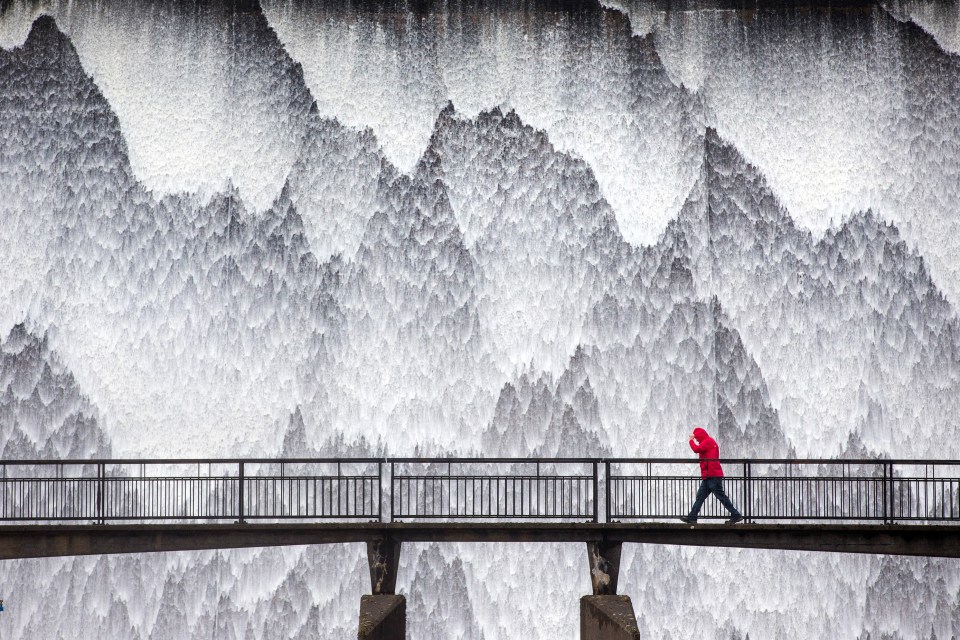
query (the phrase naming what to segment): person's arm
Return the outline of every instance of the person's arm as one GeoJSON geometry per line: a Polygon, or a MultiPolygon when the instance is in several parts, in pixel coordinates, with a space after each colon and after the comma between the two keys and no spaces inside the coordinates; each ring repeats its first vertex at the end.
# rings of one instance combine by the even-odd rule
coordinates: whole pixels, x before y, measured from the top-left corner
{"type": "Polygon", "coordinates": [[[692,437],[689,442],[691,449],[696,453],[702,453],[704,449],[702,444],[698,444],[692,437]]]}

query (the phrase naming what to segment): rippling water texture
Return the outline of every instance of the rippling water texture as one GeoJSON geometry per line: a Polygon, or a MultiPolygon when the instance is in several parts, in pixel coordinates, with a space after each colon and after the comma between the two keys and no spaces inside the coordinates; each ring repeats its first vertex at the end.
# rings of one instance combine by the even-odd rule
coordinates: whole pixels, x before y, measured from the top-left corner
{"type": "MultiPolygon", "coordinates": [[[[3,457],[164,456],[457,453],[495,455],[687,455],[685,437],[693,423],[717,430],[727,456],[827,456],[960,457],[960,37],[958,4],[906,1],[864,7],[730,10],[721,3],[524,3],[157,2],[8,0],[0,4],[0,442],[3,457]]],[[[0,568],[3,638],[351,638],[367,577],[362,548],[347,546],[6,562],[0,568]]],[[[956,561],[637,546],[624,550],[621,590],[632,597],[644,638],[945,638],[960,635],[960,578],[956,561]]],[[[405,547],[399,586],[407,595],[411,639],[575,638],[578,598],[590,589],[582,545],[423,545],[405,547]]]]}

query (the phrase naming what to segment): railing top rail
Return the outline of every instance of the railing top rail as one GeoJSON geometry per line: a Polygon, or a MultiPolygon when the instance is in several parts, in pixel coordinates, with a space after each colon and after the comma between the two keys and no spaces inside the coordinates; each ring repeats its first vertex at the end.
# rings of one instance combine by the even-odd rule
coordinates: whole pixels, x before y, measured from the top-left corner
{"type": "MultiPolygon", "coordinates": [[[[585,464],[596,463],[629,464],[659,463],[694,464],[700,461],[695,456],[681,457],[626,457],[620,458],[598,457],[594,458],[528,457],[436,457],[429,458],[407,457],[312,457],[242,458],[149,458],[29,459],[0,459],[0,465],[8,466],[43,465],[166,465],[189,464],[308,464],[375,464],[379,463],[432,464],[442,463],[457,464],[523,464],[527,463],[556,464],[585,464]]],[[[822,464],[826,465],[851,464],[960,465],[959,459],[854,458],[724,458],[713,459],[725,464],[822,464]]]]}
{"type": "MultiPolygon", "coordinates": [[[[852,465],[857,464],[863,465],[876,464],[941,465],[960,465],[960,460],[946,459],[888,459],[882,458],[864,459],[842,458],[722,458],[701,459],[705,461],[716,461],[725,464],[742,464],[746,463],[767,464],[822,464],[827,465],[848,464],[852,465]]],[[[700,459],[693,457],[678,457],[676,458],[605,458],[601,461],[616,464],[626,464],[635,463],[639,464],[654,463],[698,463],[700,459]]]]}
{"type": "Polygon", "coordinates": [[[167,465],[190,464],[237,464],[241,463],[250,464],[303,464],[307,463],[328,464],[373,464],[387,462],[386,458],[335,458],[326,457],[322,458],[162,458],[158,459],[116,458],[64,459],[0,459],[0,465],[9,466],[42,465],[94,465],[98,464],[113,465],[167,465]]]}
{"type": "Polygon", "coordinates": [[[499,457],[495,458],[475,457],[446,457],[428,458],[406,457],[398,457],[396,458],[388,458],[387,462],[410,464],[420,463],[425,464],[446,463],[457,464],[464,463],[468,464],[475,463],[508,464],[544,463],[553,464],[585,464],[602,462],[603,458],[585,458],[531,457],[499,457]]]}

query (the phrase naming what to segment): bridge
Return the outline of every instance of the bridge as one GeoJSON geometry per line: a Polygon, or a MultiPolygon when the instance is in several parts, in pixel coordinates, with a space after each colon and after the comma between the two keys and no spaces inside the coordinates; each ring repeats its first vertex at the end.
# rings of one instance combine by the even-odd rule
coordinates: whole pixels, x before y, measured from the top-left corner
{"type": "Polygon", "coordinates": [[[593,593],[581,599],[581,638],[636,638],[636,619],[628,597],[616,595],[622,543],[638,543],[960,557],[960,460],[723,459],[726,491],[746,519],[737,525],[721,524],[727,516],[715,499],[709,497],[696,526],[678,521],[688,512],[700,483],[698,461],[688,458],[313,458],[263,459],[211,459],[0,460],[0,559],[336,543],[367,543],[372,592],[361,600],[359,638],[396,638],[405,636],[405,599],[395,593],[399,554],[403,542],[585,542],[593,593]]]}

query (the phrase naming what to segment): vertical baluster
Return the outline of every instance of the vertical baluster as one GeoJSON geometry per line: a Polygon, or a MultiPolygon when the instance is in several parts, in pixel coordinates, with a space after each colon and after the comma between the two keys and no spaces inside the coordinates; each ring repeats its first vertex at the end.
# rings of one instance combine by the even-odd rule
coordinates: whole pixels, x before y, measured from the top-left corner
{"type": "MultiPolygon", "coordinates": [[[[605,522],[612,522],[611,501],[611,494],[613,483],[611,476],[611,466],[609,461],[604,461],[604,483],[605,487],[604,506],[604,513],[603,517],[605,522]]],[[[595,500],[599,501],[599,496],[597,496],[595,500]]]]}
{"type": "Polygon", "coordinates": [[[101,462],[98,466],[99,476],[97,505],[98,503],[99,523],[101,524],[105,524],[104,512],[105,504],[104,506],[105,490],[105,465],[101,462]]]}
{"type": "Polygon", "coordinates": [[[891,494],[890,498],[891,512],[891,524],[893,524],[895,519],[898,515],[902,515],[902,483],[897,482],[894,473],[893,465],[891,462],[889,475],[890,479],[890,490],[891,494]],[[899,496],[901,500],[901,513],[898,514],[896,497],[899,496]]]}
{"type": "Polygon", "coordinates": [[[540,461],[538,458],[536,461],[536,474],[535,495],[536,505],[535,512],[538,516],[542,516],[542,510],[540,504],[541,494],[542,496],[541,485],[542,481],[540,477],[540,461]]]}
{"type": "Polygon", "coordinates": [[[396,475],[395,464],[392,460],[390,463],[391,501],[391,521],[396,517],[397,513],[402,513],[402,495],[399,484],[399,480],[396,475]]]}
{"type": "Polygon", "coordinates": [[[595,523],[600,523],[599,502],[599,463],[595,460],[592,464],[593,472],[593,517],[592,521],[595,523]]]}
{"type": "Polygon", "coordinates": [[[240,461],[238,468],[238,521],[241,525],[245,523],[245,470],[244,462],[240,461]]]}
{"type": "Polygon", "coordinates": [[[889,492],[888,483],[888,465],[884,464],[882,467],[882,493],[883,515],[883,519],[884,523],[889,523],[891,519],[890,516],[890,505],[888,505],[889,492]]]}
{"type": "Polygon", "coordinates": [[[560,510],[556,513],[559,515],[563,515],[564,509],[564,503],[563,505],[564,497],[563,485],[567,484],[563,481],[563,476],[560,476],[559,480],[560,484],[560,510]]]}

